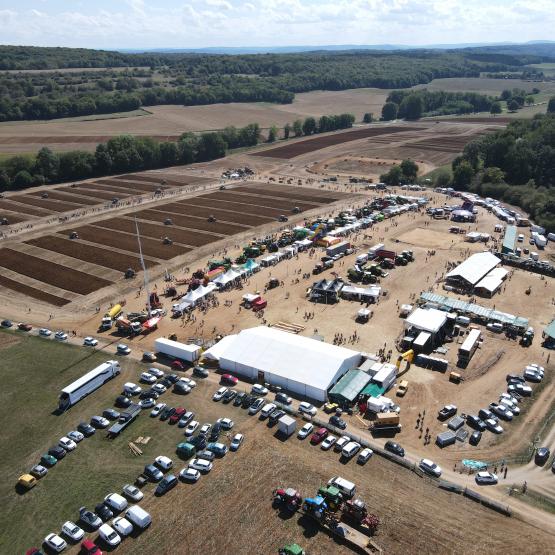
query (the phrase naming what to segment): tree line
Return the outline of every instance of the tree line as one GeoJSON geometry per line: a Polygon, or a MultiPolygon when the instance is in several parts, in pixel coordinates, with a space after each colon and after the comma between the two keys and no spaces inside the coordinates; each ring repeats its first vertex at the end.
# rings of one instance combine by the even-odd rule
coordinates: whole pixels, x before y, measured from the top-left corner
{"type": "Polygon", "coordinates": [[[546,114],[539,114],[528,120],[517,120],[501,131],[478,138],[466,145],[462,155],[456,158],[452,164],[452,176],[446,173],[440,173],[436,179],[437,186],[452,186],[458,190],[475,192],[485,197],[490,197],[518,206],[528,213],[537,223],[551,231],[555,231],[555,97],[550,105],[551,111],[546,114]]]}

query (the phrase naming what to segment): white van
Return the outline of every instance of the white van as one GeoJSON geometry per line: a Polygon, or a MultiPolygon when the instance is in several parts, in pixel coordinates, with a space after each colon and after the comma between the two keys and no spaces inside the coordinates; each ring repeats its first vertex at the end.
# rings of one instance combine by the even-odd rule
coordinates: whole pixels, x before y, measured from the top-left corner
{"type": "Polygon", "coordinates": [[[356,264],[363,264],[367,262],[368,260],[368,254],[365,253],[365,254],[358,255],[356,259],[356,264]]]}
{"type": "Polygon", "coordinates": [[[346,497],[350,499],[354,496],[356,492],[356,488],[355,484],[347,480],[346,480],[339,476],[335,476],[328,481],[328,485],[331,485],[339,489],[346,497]]]}
{"type": "Polygon", "coordinates": [[[141,529],[145,529],[151,524],[152,520],[151,515],[139,506],[139,505],[135,505],[126,510],[126,518],[134,525],[141,529]]]}
{"type": "Polygon", "coordinates": [[[470,318],[463,316],[457,316],[456,321],[456,323],[462,326],[469,326],[471,322],[470,318]]]}
{"type": "Polygon", "coordinates": [[[351,441],[344,446],[342,450],[342,456],[349,459],[353,457],[361,448],[361,446],[359,443],[351,441]]]}
{"type": "Polygon", "coordinates": [[[532,260],[537,261],[539,260],[539,256],[537,252],[532,251],[531,253],[530,251],[530,255],[529,255],[532,260]]]}
{"type": "Polygon", "coordinates": [[[263,419],[269,417],[270,414],[276,409],[276,405],[273,403],[267,403],[262,409],[260,413],[260,418],[263,419]]]}
{"type": "Polygon", "coordinates": [[[104,498],[104,503],[111,508],[116,510],[116,511],[120,512],[126,509],[128,504],[127,500],[122,496],[116,493],[111,493],[104,498]]]}

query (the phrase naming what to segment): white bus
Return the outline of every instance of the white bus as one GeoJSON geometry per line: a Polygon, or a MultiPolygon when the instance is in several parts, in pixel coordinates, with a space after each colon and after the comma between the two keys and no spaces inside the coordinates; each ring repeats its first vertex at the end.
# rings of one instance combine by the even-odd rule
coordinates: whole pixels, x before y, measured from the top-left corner
{"type": "Polygon", "coordinates": [[[468,362],[478,347],[481,336],[481,331],[478,329],[472,329],[461,346],[458,351],[458,356],[460,361],[464,362],[468,362]]]}
{"type": "Polygon", "coordinates": [[[59,400],[59,410],[65,411],[89,394],[120,373],[120,367],[119,362],[111,360],[104,363],[89,372],[62,390],[59,400]]]}

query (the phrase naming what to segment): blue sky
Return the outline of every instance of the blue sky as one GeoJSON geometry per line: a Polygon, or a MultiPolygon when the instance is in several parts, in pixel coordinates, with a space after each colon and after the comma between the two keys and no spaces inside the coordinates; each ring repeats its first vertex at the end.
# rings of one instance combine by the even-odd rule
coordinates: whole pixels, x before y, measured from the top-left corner
{"type": "Polygon", "coordinates": [[[197,0],[0,0],[0,43],[46,46],[64,46],[100,48],[144,48],[167,47],[197,48],[215,46],[268,46],[346,44],[403,44],[414,45],[509,41],[516,42],[555,38],[555,0],[197,0]]]}

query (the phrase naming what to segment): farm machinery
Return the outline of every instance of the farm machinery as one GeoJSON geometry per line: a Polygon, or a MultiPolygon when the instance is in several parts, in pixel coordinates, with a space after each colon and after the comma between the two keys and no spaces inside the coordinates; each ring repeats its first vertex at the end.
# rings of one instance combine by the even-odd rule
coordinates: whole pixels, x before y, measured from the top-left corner
{"type": "Polygon", "coordinates": [[[301,506],[302,502],[302,498],[296,490],[292,488],[278,488],[273,491],[273,500],[274,506],[279,506],[283,508],[292,513],[296,512],[301,506]]]}
{"type": "Polygon", "coordinates": [[[278,555],[305,555],[305,551],[297,544],[288,544],[283,547],[278,551],[278,555]]]}
{"type": "Polygon", "coordinates": [[[230,268],[232,264],[232,260],[228,257],[224,257],[223,259],[219,260],[215,259],[209,260],[208,265],[208,270],[211,271],[219,267],[223,267],[226,271],[230,268]]]}

